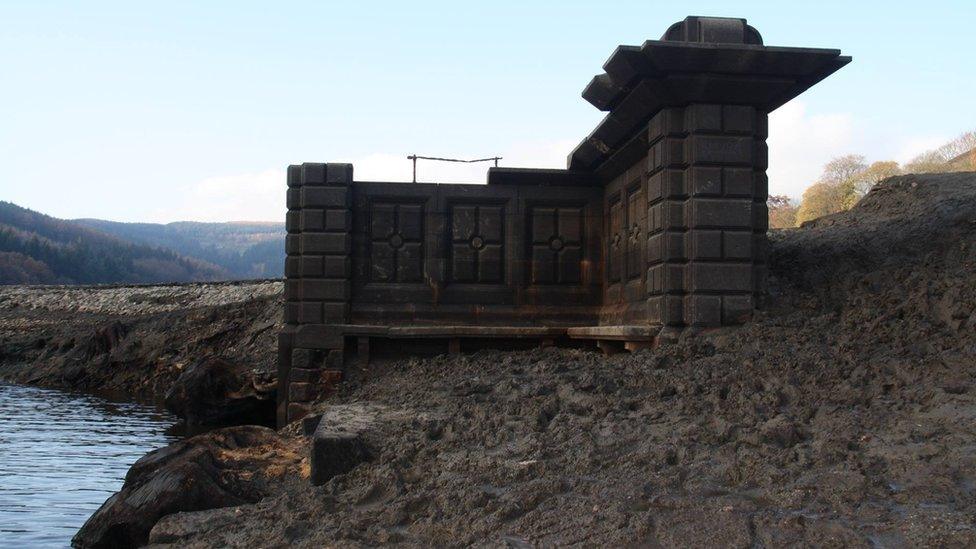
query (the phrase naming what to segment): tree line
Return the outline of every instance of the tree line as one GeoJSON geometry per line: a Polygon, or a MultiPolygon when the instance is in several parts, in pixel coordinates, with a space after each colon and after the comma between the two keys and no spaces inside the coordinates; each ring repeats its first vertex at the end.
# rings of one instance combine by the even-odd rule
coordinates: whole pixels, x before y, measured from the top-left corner
{"type": "Polygon", "coordinates": [[[771,195],[768,200],[770,228],[784,228],[797,227],[808,221],[827,215],[851,209],[875,184],[889,177],[912,173],[938,173],[962,171],[976,171],[976,130],[962,134],[938,148],[924,152],[903,165],[891,160],[879,161],[868,164],[862,155],[852,154],[834,158],[826,164],[820,178],[803,192],[802,199],[798,202],[785,195],[771,195]]]}
{"type": "Polygon", "coordinates": [[[167,249],[131,243],[81,226],[75,223],[50,217],[7,202],[0,202],[0,284],[21,283],[123,283],[178,282],[197,280],[214,280],[223,278],[223,270],[199,260],[185,257],[167,249]]]}

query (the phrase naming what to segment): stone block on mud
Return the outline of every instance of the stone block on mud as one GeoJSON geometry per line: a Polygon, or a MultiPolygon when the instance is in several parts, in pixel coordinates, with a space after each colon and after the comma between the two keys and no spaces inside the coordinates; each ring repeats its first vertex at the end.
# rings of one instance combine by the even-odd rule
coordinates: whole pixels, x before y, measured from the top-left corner
{"type": "Polygon", "coordinates": [[[359,433],[317,429],[313,437],[311,455],[311,478],[313,485],[322,485],[334,477],[349,472],[358,465],[368,459],[368,451],[359,433]]]}
{"type": "Polygon", "coordinates": [[[370,458],[367,439],[370,432],[375,432],[380,416],[380,410],[374,407],[354,404],[331,406],[323,413],[312,438],[310,460],[312,485],[323,485],[335,476],[347,473],[370,458]]]}

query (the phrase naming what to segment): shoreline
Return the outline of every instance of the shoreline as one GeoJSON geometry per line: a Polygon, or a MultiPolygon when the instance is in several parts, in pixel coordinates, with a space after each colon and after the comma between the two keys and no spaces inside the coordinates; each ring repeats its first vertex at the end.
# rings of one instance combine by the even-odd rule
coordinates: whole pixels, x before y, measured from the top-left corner
{"type": "Polygon", "coordinates": [[[274,343],[280,324],[280,302],[283,284],[276,280],[156,285],[86,286],[0,286],[0,379],[16,383],[89,392],[98,391],[125,395],[133,399],[159,402],[183,370],[205,356],[221,355],[262,377],[273,377],[275,369],[274,343]]]}

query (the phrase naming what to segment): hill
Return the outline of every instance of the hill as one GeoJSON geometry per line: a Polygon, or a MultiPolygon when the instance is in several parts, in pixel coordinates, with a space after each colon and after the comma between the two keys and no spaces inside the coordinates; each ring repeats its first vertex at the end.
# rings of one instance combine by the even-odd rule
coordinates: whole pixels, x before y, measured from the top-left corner
{"type": "Polygon", "coordinates": [[[195,258],[215,264],[227,271],[233,279],[279,278],[283,276],[285,227],[284,223],[264,222],[234,222],[224,223],[178,222],[166,224],[140,223],[126,223],[92,219],[73,220],[78,224],[134,242],[154,246],[168,248],[184,256],[195,258]]]}
{"type": "Polygon", "coordinates": [[[208,281],[228,278],[229,271],[204,260],[182,256],[174,251],[145,244],[133,243],[74,222],[55,218],[6,202],[0,202],[0,284],[100,284],[208,281]]]}

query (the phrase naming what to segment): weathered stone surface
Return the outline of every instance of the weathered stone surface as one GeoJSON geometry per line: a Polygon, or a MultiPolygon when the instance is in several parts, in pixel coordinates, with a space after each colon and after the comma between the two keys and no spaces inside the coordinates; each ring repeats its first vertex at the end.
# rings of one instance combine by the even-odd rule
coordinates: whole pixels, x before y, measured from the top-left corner
{"type": "Polygon", "coordinates": [[[371,458],[366,440],[368,431],[376,425],[380,411],[374,407],[350,404],[332,406],[324,412],[319,420],[312,439],[310,459],[311,479],[314,485],[324,484],[336,476],[347,473],[360,464],[371,458]]]}
{"type": "Polygon", "coordinates": [[[249,368],[217,357],[208,357],[195,362],[181,374],[165,397],[165,408],[192,425],[225,425],[246,424],[275,425],[275,385],[272,379],[259,379],[249,368]]]}
{"type": "Polygon", "coordinates": [[[135,463],[126,475],[125,483],[120,491],[108,499],[86,522],[72,540],[73,546],[87,548],[103,547],[119,548],[140,546],[146,544],[151,529],[161,517],[174,513],[218,508],[258,501],[269,492],[269,487],[281,477],[296,475],[300,459],[291,446],[271,429],[254,426],[242,426],[222,429],[181,441],[146,455],[135,463]]]}

